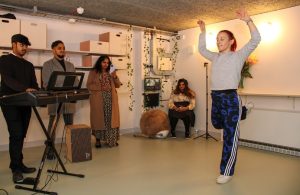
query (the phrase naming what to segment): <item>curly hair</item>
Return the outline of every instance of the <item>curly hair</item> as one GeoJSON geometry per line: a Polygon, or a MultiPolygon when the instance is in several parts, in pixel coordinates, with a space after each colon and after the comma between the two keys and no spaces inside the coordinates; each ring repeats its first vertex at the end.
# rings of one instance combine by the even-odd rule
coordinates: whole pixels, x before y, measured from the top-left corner
{"type": "Polygon", "coordinates": [[[177,95],[178,94],[182,93],[188,97],[190,98],[194,98],[195,97],[194,92],[190,89],[188,85],[188,81],[186,79],[182,78],[180,79],[179,79],[177,84],[176,87],[176,88],[173,93],[177,95]],[[181,82],[182,84],[182,81],[185,85],[184,91],[181,91],[179,88],[181,82]]]}
{"type": "Polygon", "coordinates": [[[103,55],[99,57],[96,62],[93,68],[92,69],[99,73],[99,72],[102,73],[103,71],[102,69],[102,65],[101,65],[104,60],[107,59],[108,59],[109,63],[107,69],[104,71],[109,72],[111,64],[112,64],[110,59],[107,55],[103,55]]]}

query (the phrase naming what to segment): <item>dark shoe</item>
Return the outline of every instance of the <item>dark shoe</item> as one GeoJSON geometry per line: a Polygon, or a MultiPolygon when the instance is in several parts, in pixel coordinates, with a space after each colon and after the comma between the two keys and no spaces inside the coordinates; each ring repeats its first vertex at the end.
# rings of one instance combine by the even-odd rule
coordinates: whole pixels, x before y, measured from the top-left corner
{"type": "Polygon", "coordinates": [[[95,147],[97,148],[101,148],[101,143],[99,139],[96,139],[95,147]]]}
{"type": "Polygon", "coordinates": [[[185,137],[185,139],[190,139],[192,137],[188,134],[186,134],[185,137]]]}
{"type": "Polygon", "coordinates": [[[18,183],[20,184],[29,185],[34,185],[39,182],[35,182],[37,181],[36,178],[29,177],[25,177],[27,178],[24,178],[22,182],[18,183]]]}
{"type": "Polygon", "coordinates": [[[36,171],[36,168],[32,167],[27,167],[24,165],[22,165],[21,172],[26,174],[27,173],[32,173],[36,171]]]}
{"type": "Polygon", "coordinates": [[[120,145],[116,142],[115,144],[107,144],[109,148],[116,147],[120,145]]]}
{"type": "Polygon", "coordinates": [[[171,138],[176,138],[176,134],[175,133],[171,133],[171,138]]]}
{"type": "Polygon", "coordinates": [[[21,183],[22,182],[24,178],[21,171],[14,171],[13,174],[13,182],[16,183],[21,183]]]}

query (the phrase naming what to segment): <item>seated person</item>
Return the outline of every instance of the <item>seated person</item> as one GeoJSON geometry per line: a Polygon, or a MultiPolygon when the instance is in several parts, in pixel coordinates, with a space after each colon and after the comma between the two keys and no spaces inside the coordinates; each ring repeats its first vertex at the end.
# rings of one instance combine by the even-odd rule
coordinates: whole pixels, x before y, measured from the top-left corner
{"type": "Polygon", "coordinates": [[[182,78],[183,79],[179,79],[176,88],[171,95],[168,105],[169,106],[169,110],[168,114],[171,127],[171,137],[176,139],[176,135],[175,130],[178,120],[179,119],[183,120],[185,128],[185,138],[190,138],[190,126],[194,126],[195,120],[195,115],[193,111],[193,110],[195,106],[195,92],[194,92],[188,87],[188,83],[187,80],[182,78]]]}

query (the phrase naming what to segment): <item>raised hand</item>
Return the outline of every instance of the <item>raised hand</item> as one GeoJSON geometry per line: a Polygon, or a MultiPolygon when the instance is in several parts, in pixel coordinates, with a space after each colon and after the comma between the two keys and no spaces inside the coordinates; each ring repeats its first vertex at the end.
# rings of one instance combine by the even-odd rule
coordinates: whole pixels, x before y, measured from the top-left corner
{"type": "Polygon", "coordinates": [[[237,17],[237,18],[246,22],[250,20],[251,20],[251,19],[247,12],[244,8],[242,8],[236,11],[237,17]]]}
{"type": "Polygon", "coordinates": [[[110,73],[113,78],[116,78],[117,77],[116,70],[114,70],[114,71],[110,73]]]}
{"type": "Polygon", "coordinates": [[[201,32],[205,32],[206,30],[205,26],[205,22],[202,20],[198,20],[197,24],[199,25],[201,32]]]}

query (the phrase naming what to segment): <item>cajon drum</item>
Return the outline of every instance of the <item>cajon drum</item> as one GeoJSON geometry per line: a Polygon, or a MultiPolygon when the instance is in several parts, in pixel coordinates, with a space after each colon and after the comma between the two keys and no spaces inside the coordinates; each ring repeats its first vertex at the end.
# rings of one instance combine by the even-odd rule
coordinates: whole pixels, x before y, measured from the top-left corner
{"type": "Polygon", "coordinates": [[[67,125],[66,128],[66,135],[67,155],[67,159],[72,162],[80,162],[90,160],[92,159],[91,140],[91,129],[89,126],[82,124],[76,124],[72,125],[67,125]]]}

